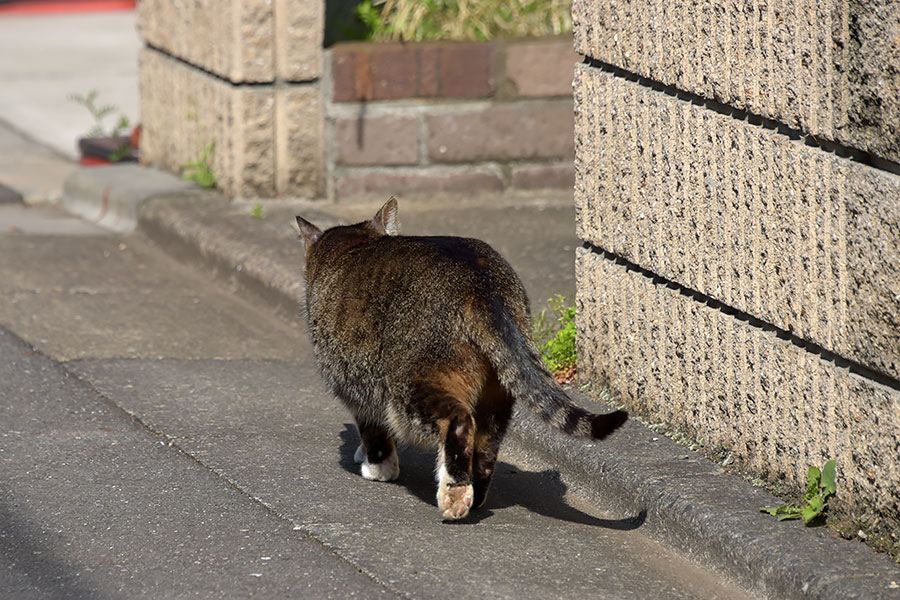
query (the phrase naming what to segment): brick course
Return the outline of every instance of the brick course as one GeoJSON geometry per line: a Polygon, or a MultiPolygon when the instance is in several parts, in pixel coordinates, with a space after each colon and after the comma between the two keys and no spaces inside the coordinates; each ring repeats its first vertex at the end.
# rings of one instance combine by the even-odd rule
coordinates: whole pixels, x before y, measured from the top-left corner
{"type": "Polygon", "coordinates": [[[438,84],[438,94],[444,97],[475,98],[487,97],[494,93],[493,51],[495,47],[491,44],[479,43],[460,43],[443,45],[438,52],[438,66],[440,77],[438,84]]]}
{"type": "Polygon", "coordinates": [[[510,42],[449,42],[402,44],[345,43],[336,45],[325,55],[330,64],[331,101],[326,111],[334,133],[328,155],[332,161],[330,196],[339,198],[350,195],[437,191],[503,190],[508,189],[528,190],[573,187],[573,125],[571,81],[572,66],[579,60],[571,48],[571,38],[559,38],[510,42]],[[465,163],[470,169],[457,168],[465,163]]]}
{"type": "Polygon", "coordinates": [[[462,169],[438,168],[423,170],[400,170],[357,173],[353,172],[338,175],[336,182],[336,196],[341,199],[356,197],[377,195],[386,197],[395,194],[445,193],[462,194],[503,191],[504,185],[501,175],[493,169],[483,167],[462,169]]]}
{"type": "Polygon", "coordinates": [[[274,191],[274,153],[270,142],[258,143],[273,136],[274,124],[271,111],[265,111],[260,119],[248,113],[248,108],[275,102],[273,91],[256,88],[234,88],[151,49],[145,49],[140,52],[141,117],[142,125],[141,160],[178,173],[187,162],[196,160],[209,142],[216,142],[211,160],[219,185],[227,194],[241,196],[274,191]],[[233,135],[222,135],[218,127],[224,123],[234,123],[233,135]],[[244,154],[251,156],[245,163],[244,154]],[[246,170],[251,165],[253,172],[246,170]]]}
{"type": "Polygon", "coordinates": [[[493,92],[492,44],[443,42],[430,44],[371,43],[350,43],[336,45],[331,51],[332,69],[332,98],[334,102],[387,100],[418,97],[477,98],[489,97],[493,92]]]}
{"type": "Polygon", "coordinates": [[[568,100],[512,104],[495,104],[482,110],[448,111],[444,113],[427,115],[426,119],[428,130],[427,148],[429,160],[436,162],[464,162],[488,160],[519,160],[539,158],[553,158],[569,156],[573,153],[573,121],[572,102],[568,100]]]}
{"type": "Polygon", "coordinates": [[[571,160],[555,164],[538,164],[516,165],[512,167],[511,176],[511,183],[512,187],[519,189],[573,188],[575,178],[574,167],[571,160]]]}
{"type": "Polygon", "coordinates": [[[502,96],[505,101],[517,98],[566,97],[571,96],[572,66],[582,58],[573,51],[571,37],[512,42],[436,42],[409,44],[393,43],[345,43],[335,45],[331,51],[332,71],[332,99],[336,102],[387,100],[407,98],[485,98],[502,96]]]}
{"type": "Polygon", "coordinates": [[[537,97],[572,96],[572,75],[574,65],[582,61],[582,57],[572,49],[571,39],[562,40],[550,39],[545,40],[509,43],[506,47],[505,56],[505,73],[508,80],[513,84],[515,96],[528,97],[537,97]]]}
{"type": "Polygon", "coordinates": [[[364,116],[335,119],[334,140],[336,150],[335,164],[344,165],[413,165],[419,162],[418,132],[419,126],[417,115],[397,114],[396,115],[364,116]]]}

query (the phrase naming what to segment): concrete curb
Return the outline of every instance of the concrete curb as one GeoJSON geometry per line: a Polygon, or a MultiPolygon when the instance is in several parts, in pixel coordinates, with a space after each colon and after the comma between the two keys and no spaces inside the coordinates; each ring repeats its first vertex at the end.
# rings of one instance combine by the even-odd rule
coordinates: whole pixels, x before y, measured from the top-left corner
{"type": "MultiPolygon", "coordinates": [[[[759,511],[760,507],[781,504],[781,500],[735,476],[726,475],[719,466],[633,421],[602,443],[575,441],[547,428],[530,414],[520,412],[508,436],[508,449],[517,454],[543,456],[558,465],[563,479],[597,505],[621,516],[639,518],[654,536],[765,598],[900,598],[900,568],[885,556],[876,554],[866,546],[835,539],[825,528],[805,528],[797,522],[780,523],[759,511]]],[[[303,304],[302,267],[302,245],[293,240],[297,235],[279,219],[255,223],[217,194],[196,190],[159,196],[140,205],[137,221],[139,229],[170,253],[210,269],[293,316],[303,304]]],[[[577,402],[596,411],[610,410],[580,394],[572,393],[577,402]]],[[[338,221],[323,206],[306,212],[323,214],[317,222],[325,225],[338,221]]]]}
{"type": "Polygon", "coordinates": [[[254,221],[244,213],[237,210],[220,195],[199,189],[194,189],[184,193],[158,196],[143,202],[138,213],[138,228],[169,253],[179,259],[213,271],[214,275],[271,304],[281,314],[294,319],[305,304],[303,283],[297,275],[302,272],[303,248],[289,222],[279,230],[272,226],[272,221],[254,221]],[[253,229],[246,226],[247,222],[254,224],[253,229]],[[273,238],[280,240],[273,244],[273,238]]]}
{"type": "Polygon", "coordinates": [[[144,200],[160,194],[187,191],[195,186],[168,173],[142,167],[132,163],[76,169],[64,182],[61,204],[65,209],[91,222],[112,230],[123,233],[132,231],[136,227],[138,206],[144,200]]]}
{"type": "MultiPolygon", "coordinates": [[[[833,538],[832,532],[824,527],[805,528],[797,521],[779,523],[775,518],[759,512],[759,507],[783,504],[781,500],[735,476],[726,474],[719,465],[632,421],[602,443],[577,443],[549,430],[533,416],[520,411],[509,438],[518,450],[537,453],[558,466],[564,479],[595,504],[617,513],[617,517],[638,516],[652,536],[716,570],[762,598],[900,598],[900,590],[890,586],[900,585],[900,569],[885,556],[877,554],[864,545],[833,538]]],[[[577,393],[570,394],[580,404],[602,413],[610,409],[577,393]]]]}

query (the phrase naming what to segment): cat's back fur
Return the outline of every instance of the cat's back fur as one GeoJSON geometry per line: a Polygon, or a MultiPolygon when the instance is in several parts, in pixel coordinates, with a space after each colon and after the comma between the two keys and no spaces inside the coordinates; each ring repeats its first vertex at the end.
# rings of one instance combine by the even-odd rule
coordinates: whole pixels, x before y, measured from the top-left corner
{"type": "MultiPolygon", "coordinates": [[[[406,397],[417,380],[453,371],[465,378],[464,368],[489,368],[474,341],[492,310],[504,316],[514,315],[525,324],[528,310],[526,297],[518,278],[494,250],[480,240],[446,237],[409,237],[379,236],[366,239],[368,233],[352,227],[325,233],[337,239],[325,239],[321,255],[312,255],[307,297],[308,322],[314,347],[327,380],[341,396],[352,400],[364,413],[374,409],[385,415],[390,414],[384,399],[406,397]],[[372,399],[381,406],[368,406],[372,399]]],[[[410,441],[420,441],[422,431],[396,427],[394,433],[410,441]]]]}
{"type": "Polygon", "coordinates": [[[550,424],[570,434],[601,439],[624,422],[626,414],[593,415],[574,405],[547,371],[532,340],[528,300],[522,283],[508,263],[492,248],[480,240],[455,237],[414,237],[391,235],[396,232],[396,201],[390,200],[373,221],[321,231],[298,217],[307,248],[307,319],[311,340],[325,380],[357,417],[366,447],[364,427],[382,427],[389,442],[382,452],[392,451],[392,437],[416,443],[437,446],[444,453],[453,431],[471,426],[470,439],[458,442],[472,445],[469,463],[489,462],[488,479],[515,400],[522,401],[550,424]]]}

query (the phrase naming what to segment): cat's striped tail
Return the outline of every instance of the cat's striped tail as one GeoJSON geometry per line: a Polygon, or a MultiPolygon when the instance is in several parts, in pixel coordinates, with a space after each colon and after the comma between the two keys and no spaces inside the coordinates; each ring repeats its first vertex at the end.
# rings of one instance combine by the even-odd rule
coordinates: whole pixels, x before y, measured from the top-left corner
{"type": "Polygon", "coordinates": [[[503,387],[518,401],[522,402],[546,422],[567,434],[594,439],[602,439],[620,427],[628,418],[628,412],[619,410],[604,414],[591,413],[575,405],[546,368],[533,343],[521,330],[516,321],[505,308],[493,312],[495,330],[476,343],[488,357],[503,387]]]}

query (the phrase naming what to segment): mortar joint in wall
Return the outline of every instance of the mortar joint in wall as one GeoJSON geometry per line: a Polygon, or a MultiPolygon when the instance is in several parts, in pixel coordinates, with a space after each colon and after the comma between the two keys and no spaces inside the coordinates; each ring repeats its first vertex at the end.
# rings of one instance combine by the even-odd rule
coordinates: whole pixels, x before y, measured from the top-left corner
{"type": "Polygon", "coordinates": [[[193,63],[186,59],[176,55],[165,49],[144,40],[145,47],[166,57],[184,66],[208,76],[222,83],[234,88],[256,88],[277,87],[297,85],[314,85],[318,84],[322,81],[322,77],[317,77],[306,80],[298,80],[286,79],[278,76],[262,81],[233,81],[226,76],[218,73],[200,65],[193,63]]]}
{"type": "Polygon", "coordinates": [[[900,163],[876,156],[868,152],[810,134],[770,118],[725,104],[710,98],[683,90],[673,85],[663,83],[599,60],[586,56],[583,65],[631,82],[690,104],[781,134],[794,142],[801,142],[806,145],[851,161],[859,163],[878,170],[900,175],[900,163]]]}
{"type": "Polygon", "coordinates": [[[622,257],[587,241],[583,241],[582,247],[596,255],[649,279],[655,285],[661,285],[710,308],[772,335],[840,368],[849,370],[853,374],[863,378],[874,384],[900,392],[900,381],[890,376],[859,363],[846,358],[820,345],[802,338],[788,330],[778,327],[750,314],[725,304],[719,300],[668,279],[622,257]]]}

